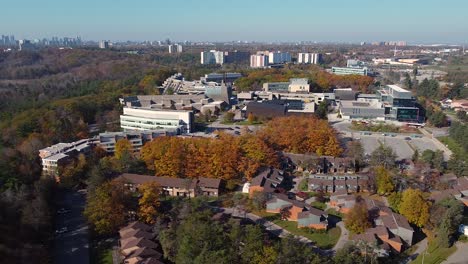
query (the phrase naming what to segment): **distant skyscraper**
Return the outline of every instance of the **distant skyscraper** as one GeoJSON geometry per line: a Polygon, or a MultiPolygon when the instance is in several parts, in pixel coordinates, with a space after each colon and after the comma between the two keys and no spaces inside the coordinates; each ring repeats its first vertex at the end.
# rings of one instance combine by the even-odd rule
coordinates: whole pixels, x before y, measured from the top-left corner
{"type": "Polygon", "coordinates": [[[108,49],[109,47],[109,41],[103,40],[102,39],[99,43],[99,48],[102,49],[108,49]]]}

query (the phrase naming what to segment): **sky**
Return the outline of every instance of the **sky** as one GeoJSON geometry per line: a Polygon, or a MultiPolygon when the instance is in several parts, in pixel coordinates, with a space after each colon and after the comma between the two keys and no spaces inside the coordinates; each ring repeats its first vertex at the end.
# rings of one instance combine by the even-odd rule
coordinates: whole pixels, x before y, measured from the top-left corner
{"type": "Polygon", "coordinates": [[[390,41],[403,40],[415,43],[468,43],[468,0],[320,0],[147,0],[0,0],[0,34],[14,34],[17,39],[26,38],[30,39],[57,36],[80,36],[86,40],[162,40],[168,38],[177,41],[304,41],[354,42],[369,41],[390,41]]]}

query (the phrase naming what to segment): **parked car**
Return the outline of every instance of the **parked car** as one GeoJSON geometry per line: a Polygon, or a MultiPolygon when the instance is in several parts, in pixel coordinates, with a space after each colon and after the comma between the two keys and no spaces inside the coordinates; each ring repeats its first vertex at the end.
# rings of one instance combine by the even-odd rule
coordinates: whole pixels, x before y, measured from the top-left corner
{"type": "Polygon", "coordinates": [[[56,230],[55,233],[57,235],[58,235],[68,232],[68,228],[67,227],[63,227],[61,228],[56,230]]]}
{"type": "Polygon", "coordinates": [[[63,214],[68,213],[71,211],[64,208],[60,208],[57,212],[57,214],[63,214]]]}

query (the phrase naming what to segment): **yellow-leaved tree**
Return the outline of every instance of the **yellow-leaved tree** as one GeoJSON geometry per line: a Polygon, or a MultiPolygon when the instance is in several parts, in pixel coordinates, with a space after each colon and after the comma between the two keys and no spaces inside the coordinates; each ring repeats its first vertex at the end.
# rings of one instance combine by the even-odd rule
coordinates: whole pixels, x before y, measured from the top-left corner
{"type": "Polygon", "coordinates": [[[160,201],[161,189],[160,185],[156,182],[148,182],[141,185],[138,189],[141,195],[141,196],[138,202],[139,206],[138,211],[138,216],[140,220],[148,224],[153,224],[156,222],[156,218],[159,213],[160,201]]]}

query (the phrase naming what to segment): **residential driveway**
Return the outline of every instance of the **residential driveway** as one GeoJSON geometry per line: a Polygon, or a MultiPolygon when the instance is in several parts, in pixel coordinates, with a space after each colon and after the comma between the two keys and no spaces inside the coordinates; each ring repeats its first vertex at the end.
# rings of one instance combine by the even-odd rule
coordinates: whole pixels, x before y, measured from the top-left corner
{"type": "Polygon", "coordinates": [[[68,213],[59,215],[56,218],[56,230],[66,226],[69,232],[56,236],[54,243],[54,263],[59,264],[89,264],[89,238],[88,227],[82,213],[85,205],[85,193],[74,191],[67,191],[61,198],[58,206],[70,210],[68,213]]]}
{"type": "Polygon", "coordinates": [[[346,229],[343,221],[336,223],[337,224],[335,225],[341,229],[341,234],[339,239],[336,244],[332,249],[335,252],[340,249],[344,247],[345,245],[349,240],[349,231],[346,229]]]}
{"type": "Polygon", "coordinates": [[[468,263],[468,243],[456,242],[457,251],[448,257],[446,261],[442,262],[442,264],[464,264],[468,263]]]}

